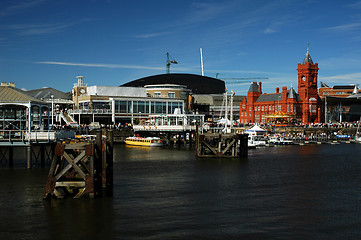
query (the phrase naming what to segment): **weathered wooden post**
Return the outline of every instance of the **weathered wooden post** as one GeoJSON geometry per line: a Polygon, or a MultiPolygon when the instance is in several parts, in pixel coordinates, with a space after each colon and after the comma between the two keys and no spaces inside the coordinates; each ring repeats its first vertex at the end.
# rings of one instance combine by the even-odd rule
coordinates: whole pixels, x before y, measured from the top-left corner
{"type": "Polygon", "coordinates": [[[103,150],[102,135],[102,130],[98,130],[96,133],[95,147],[94,160],[94,174],[95,186],[94,186],[97,191],[101,191],[98,193],[101,193],[102,181],[102,163],[103,153],[102,148],[103,150]]]}
{"type": "Polygon", "coordinates": [[[198,124],[196,124],[196,129],[195,134],[196,134],[195,138],[196,137],[195,141],[196,147],[195,145],[196,156],[199,156],[199,135],[198,128],[198,124]]]}
{"type": "Polygon", "coordinates": [[[113,132],[114,134],[113,130],[109,130],[107,133],[106,150],[106,160],[105,171],[103,168],[103,172],[105,172],[105,177],[106,183],[105,181],[106,194],[108,195],[112,195],[113,193],[113,132]]]}
{"type": "Polygon", "coordinates": [[[31,145],[28,145],[26,148],[27,152],[26,150],[27,156],[27,168],[30,169],[32,168],[32,149],[31,145]]]}
{"type": "Polygon", "coordinates": [[[238,157],[244,157],[248,156],[248,134],[237,134],[236,138],[237,138],[239,145],[237,150],[238,152],[238,157]]]}

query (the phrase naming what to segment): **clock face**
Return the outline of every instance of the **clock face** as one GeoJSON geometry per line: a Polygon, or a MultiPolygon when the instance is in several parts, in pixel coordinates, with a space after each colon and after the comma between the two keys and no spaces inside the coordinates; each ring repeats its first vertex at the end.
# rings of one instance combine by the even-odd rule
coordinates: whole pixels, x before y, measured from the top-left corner
{"type": "Polygon", "coordinates": [[[305,81],[306,79],[305,75],[304,77],[303,75],[302,80],[305,81]]]}

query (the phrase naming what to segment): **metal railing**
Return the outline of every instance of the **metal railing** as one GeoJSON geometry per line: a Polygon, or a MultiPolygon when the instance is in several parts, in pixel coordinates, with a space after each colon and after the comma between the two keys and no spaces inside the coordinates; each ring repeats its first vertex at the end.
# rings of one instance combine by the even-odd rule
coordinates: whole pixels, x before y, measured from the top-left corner
{"type": "Polygon", "coordinates": [[[74,109],[72,110],[68,110],[68,114],[111,114],[112,112],[112,110],[110,109],[74,109]]]}
{"type": "Polygon", "coordinates": [[[56,141],[59,139],[75,138],[75,131],[69,130],[58,130],[60,131],[52,130],[44,131],[38,130],[34,130],[29,133],[28,131],[22,130],[0,130],[0,142],[42,142],[46,141],[48,142],[52,141],[56,141]]]}

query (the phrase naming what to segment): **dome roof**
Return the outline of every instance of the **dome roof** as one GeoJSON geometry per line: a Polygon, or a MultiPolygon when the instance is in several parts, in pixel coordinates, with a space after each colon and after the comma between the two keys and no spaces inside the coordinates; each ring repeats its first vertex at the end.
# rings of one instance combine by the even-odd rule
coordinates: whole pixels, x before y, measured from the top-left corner
{"type": "Polygon", "coordinates": [[[133,87],[144,87],[145,85],[160,84],[172,84],[185,85],[189,89],[195,94],[221,94],[225,92],[225,82],[219,79],[193,74],[169,73],[171,74],[163,74],[150,76],[142,78],[126,83],[120,86],[133,87]]]}

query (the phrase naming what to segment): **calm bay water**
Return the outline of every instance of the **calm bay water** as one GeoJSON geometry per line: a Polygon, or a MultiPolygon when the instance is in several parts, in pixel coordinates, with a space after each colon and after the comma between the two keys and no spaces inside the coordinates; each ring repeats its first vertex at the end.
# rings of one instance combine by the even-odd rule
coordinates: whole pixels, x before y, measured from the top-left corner
{"type": "Polygon", "coordinates": [[[340,145],[325,145],[291,146],[255,149],[250,149],[248,158],[236,160],[222,159],[211,159],[195,160],[194,149],[176,148],[156,148],[152,149],[120,145],[115,147],[114,180],[114,196],[95,199],[70,199],[42,201],[48,169],[0,168],[0,239],[361,239],[361,144],[342,144],[340,145]]]}

